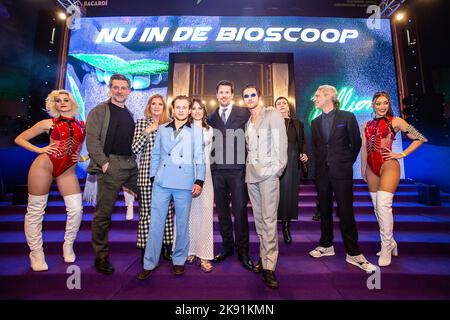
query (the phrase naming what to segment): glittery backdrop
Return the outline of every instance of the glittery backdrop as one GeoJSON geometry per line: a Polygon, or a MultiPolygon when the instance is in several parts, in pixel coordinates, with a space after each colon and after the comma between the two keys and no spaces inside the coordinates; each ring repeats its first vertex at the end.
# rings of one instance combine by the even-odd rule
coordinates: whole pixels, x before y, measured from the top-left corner
{"type": "MultiPolygon", "coordinates": [[[[295,98],[298,118],[305,123],[305,135],[310,143],[310,130],[309,123],[316,114],[311,99],[318,86],[324,84],[334,85],[338,90],[343,109],[354,112],[360,125],[373,116],[369,101],[375,91],[386,90],[391,94],[395,114],[399,115],[397,87],[390,26],[388,20],[381,20],[380,29],[368,29],[365,19],[293,17],[165,17],[118,17],[82,18],[80,28],[72,30],[70,40],[66,79],[66,88],[73,92],[82,110],[81,118],[85,118],[88,113],[96,104],[107,99],[107,81],[112,74],[119,71],[127,75],[132,82],[133,89],[126,105],[133,113],[135,119],[141,118],[148,98],[155,92],[167,96],[169,53],[210,52],[272,52],[293,53],[294,61],[295,98]],[[239,41],[217,41],[221,28],[235,27],[237,32],[241,28],[261,28],[243,36],[239,41]],[[199,34],[200,40],[191,37],[187,40],[173,41],[174,34],[179,27],[188,28],[202,27],[209,31],[199,34]],[[157,28],[160,33],[164,28],[168,28],[167,34],[158,41],[142,41],[146,28],[157,28]],[[342,38],[346,30],[357,30],[357,37],[342,38]],[[299,39],[294,40],[278,30],[284,30],[288,28],[296,28],[290,35],[299,39]],[[261,39],[256,39],[260,30],[266,32],[261,39]],[[329,40],[338,34],[333,32],[338,32],[339,37],[334,42],[329,40]],[[266,30],[271,27],[280,29],[272,29],[272,37],[266,30]],[[326,31],[332,29],[337,30],[328,34],[328,43],[326,31]],[[320,35],[316,40],[315,29],[320,35]]],[[[399,133],[393,145],[394,151],[401,151],[401,137],[399,133]]],[[[354,178],[360,178],[360,159],[354,164],[354,178]]],[[[82,164],[78,170],[81,174],[84,168],[82,164]]],[[[401,161],[403,178],[403,161],[401,161]]]]}

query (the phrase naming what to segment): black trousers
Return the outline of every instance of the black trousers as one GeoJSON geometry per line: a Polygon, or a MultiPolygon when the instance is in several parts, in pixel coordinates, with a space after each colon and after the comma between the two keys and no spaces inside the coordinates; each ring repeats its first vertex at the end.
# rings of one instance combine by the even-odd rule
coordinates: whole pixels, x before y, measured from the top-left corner
{"type": "Polygon", "coordinates": [[[236,246],[240,257],[244,258],[248,257],[249,245],[248,216],[247,210],[248,196],[247,188],[245,182],[245,169],[239,170],[220,169],[212,171],[214,194],[214,199],[218,213],[219,222],[222,239],[222,251],[233,251],[235,242],[233,236],[233,227],[230,206],[230,200],[232,205],[232,212],[234,216],[234,232],[236,239],[236,246]]]}
{"type": "Polygon", "coordinates": [[[316,179],[316,186],[319,199],[319,209],[321,216],[321,231],[320,246],[325,247],[330,247],[333,243],[333,218],[332,214],[333,208],[333,192],[337,205],[337,215],[339,219],[339,224],[346,251],[351,256],[359,255],[361,253],[358,246],[358,234],[354,217],[353,202],[353,179],[336,179],[330,178],[326,172],[325,174],[320,174],[320,178],[316,179]]]}

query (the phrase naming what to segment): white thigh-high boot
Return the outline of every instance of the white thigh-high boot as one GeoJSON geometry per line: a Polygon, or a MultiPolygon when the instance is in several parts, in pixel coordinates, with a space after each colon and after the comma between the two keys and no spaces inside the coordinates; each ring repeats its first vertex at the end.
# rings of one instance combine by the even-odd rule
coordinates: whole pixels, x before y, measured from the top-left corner
{"type": "Polygon", "coordinates": [[[381,245],[381,251],[379,259],[379,266],[387,266],[391,264],[391,255],[398,256],[397,245],[393,236],[393,221],[392,206],[394,194],[389,192],[381,191],[377,191],[377,208],[379,225],[380,229],[381,245]]]}
{"type": "Polygon", "coordinates": [[[127,208],[126,215],[126,220],[133,220],[134,212],[134,203],[135,199],[134,195],[124,190],[123,193],[124,193],[125,203],[127,208]]]}
{"type": "MultiPolygon", "coordinates": [[[[370,192],[370,196],[373,204],[374,209],[374,213],[376,217],[378,224],[380,223],[378,215],[377,206],[377,192],[370,192]]],[[[377,252],[377,256],[378,256],[382,253],[381,252],[382,251],[377,252]]]]}
{"type": "Polygon", "coordinates": [[[45,257],[43,249],[42,230],[42,223],[48,198],[48,194],[42,195],[36,195],[28,194],[28,201],[27,212],[25,216],[24,226],[27,243],[31,251],[29,255],[31,267],[33,271],[44,271],[48,270],[48,266],[45,260],[45,257]]]}
{"type": "Polygon", "coordinates": [[[76,256],[73,250],[73,245],[76,238],[81,223],[83,210],[82,201],[82,195],[80,192],[79,194],[75,194],[64,196],[64,200],[66,208],[67,214],[66,228],[65,232],[63,248],[63,255],[65,263],[70,263],[75,262],[76,256]]]}
{"type": "Polygon", "coordinates": [[[378,221],[379,217],[378,219],[377,204],[377,192],[370,192],[370,196],[373,204],[374,209],[374,213],[376,217],[377,221],[378,221]]]}

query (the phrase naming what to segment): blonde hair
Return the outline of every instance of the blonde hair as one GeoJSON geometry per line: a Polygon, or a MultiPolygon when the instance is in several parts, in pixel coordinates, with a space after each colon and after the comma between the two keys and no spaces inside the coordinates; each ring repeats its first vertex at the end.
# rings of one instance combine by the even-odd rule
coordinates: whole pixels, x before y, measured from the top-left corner
{"type": "Polygon", "coordinates": [[[79,107],[75,99],[71,93],[65,90],[61,89],[62,90],[54,90],[49,94],[45,100],[46,104],[46,110],[49,115],[54,118],[58,117],[60,116],[60,112],[56,109],[56,99],[59,95],[63,94],[68,96],[71,104],[72,106],[72,117],[76,117],[79,113],[79,107]]]}
{"type": "Polygon", "coordinates": [[[161,100],[163,104],[163,109],[162,114],[159,120],[159,124],[162,124],[167,122],[170,120],[169,115],[169,111],[165,101],[162,95],[158,94],[155,94],[150,97],[146,106],[144,112],[145,117],[148,118],[152,117],[151,108],[151,104],[153,100],[157,98],[161,99],[161,100]]]}
{"type": "Polygon", "coordinates": [[[317,91],[319,91],[323,92],[325,96],[331,96],[331,99],[335,108],[339,108],[340,103],[339,102],[337,98],[337,90],[334,86],[328,85],[322,85],[318,87],[317,91]]]}

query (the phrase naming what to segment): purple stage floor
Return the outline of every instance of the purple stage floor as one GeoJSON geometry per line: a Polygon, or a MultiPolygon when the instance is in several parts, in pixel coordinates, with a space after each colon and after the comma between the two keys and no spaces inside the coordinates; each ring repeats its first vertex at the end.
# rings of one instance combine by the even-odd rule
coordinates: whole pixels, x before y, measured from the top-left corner
{"type": "MultiPolygon", "coordinates": [[[[147,281],[141,282],[134,278],[140,270],[139,253],[135,246],[137,223],[137,207],[134,221],[125,221],[123,201],[118,201],[110,238],[111,250],[111,260],[117,270],[113,276],[98,275],[93,266],[93,255],[90,243],[90,230],[92,219],[92,207],[86,206],[83,222],[75,246],[77,257],[75,264],[81,270],[81,289],[68,290],[66,282],[69,277],[67,269],[70,265],[63,262],[62,251],[65,217],[62,200],[56,192],[51,192],[49,207],[44,223],[44,245],[49,271],[41,273],[32,272],[29,268],[28,250],[23,230],[23,218],[27,206],[13,206],[10,201],[0,202],[0,299],[85,299],[218,300],[293,300],[314,299],[339,300],[422,299],[450,299],[450,194],[442,194],[442,206],[427,206],[416,203],[415,185],[403,180],[394,202],[395,226],[395,236],[399,246],[399,257],[393,257],[392,266],[381,268],[380,281],[381,289],[369,290],[367,286],[369,274],[345,262],[345,253],[337,222],[335,224],[335,242],[336,256],[314,259],[307,254],[317,245],[320,234],[320,224],[310,220],[314,210],[315,189],[312,185],[302,185],[299,200],[299,221],[292,222],[293,245],[286,246],[283,242],[280,228],[279,237],[280,254],[277,267],[280,289],[268,289],[261,281],[261,276],[245,270],[235,256],[215,265],[214,270],[208,274],[203,273],[197,265],[186,265],[186,273],[180,277],[173,276],[170,263],[161,259],[160,266],[147,281]]],[[[370,198],[362,183],[355,183],[355,210],[361,250],[372,264],[377,262],[376,253],[379,247],[378,225],[372,212],[370,198]]],[[[250,208],[250,253],[253,259],[257,260],[259,245],[250,208]]],[[[215,251],[219,252],[221,240],[216,216],[214,222],[215,251]]]]}

